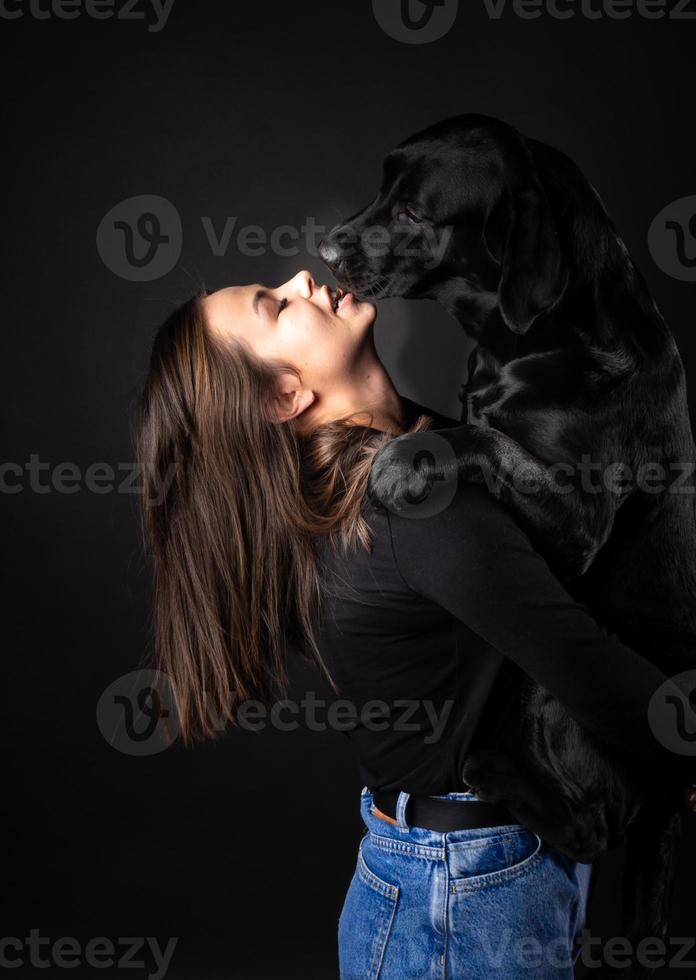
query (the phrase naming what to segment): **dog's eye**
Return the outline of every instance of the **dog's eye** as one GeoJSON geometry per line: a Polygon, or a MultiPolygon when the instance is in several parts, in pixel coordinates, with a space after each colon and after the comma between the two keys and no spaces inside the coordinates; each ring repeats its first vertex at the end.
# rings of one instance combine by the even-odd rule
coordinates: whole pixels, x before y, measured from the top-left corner
{"type": "Polygon", "coordinates": [[[397,216],[402,220],[406,220],[412,223],[420,223],[424,220],[410,205],[405,205],[400,208],[397,216]]]}

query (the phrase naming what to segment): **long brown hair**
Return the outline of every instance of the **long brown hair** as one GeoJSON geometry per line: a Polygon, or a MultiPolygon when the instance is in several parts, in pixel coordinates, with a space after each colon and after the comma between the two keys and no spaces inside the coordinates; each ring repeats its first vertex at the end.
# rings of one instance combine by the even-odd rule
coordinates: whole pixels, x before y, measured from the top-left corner
{"type": "MultiPolygon", "coordinates": [[[[171,315],[156,335],[140,407],[138,454],[145,475],[142,502],[143,531],[154,561],[154,661],[171,683],[181,734],[186,743],[218,735],[235,720],[240,705],[249,698],[269,704],[285,692],[287,655],[290,648],[324,668],[314,634],[321,606],[322,583],[313,543],[315,535],[326,535],[341,549],[371,546],[370,530],[361,512],[372,458],[390,436],[347,419],[320,426],[303,437],[292,422],[274,422],[272,409],[278,372],[294,370],[286,364],[262,362],[243,343],[217,339],[207,330],[200,292],[171,315]]],[[[413,431],[429,427],[430,419],[421,415],[413,431]]]]}

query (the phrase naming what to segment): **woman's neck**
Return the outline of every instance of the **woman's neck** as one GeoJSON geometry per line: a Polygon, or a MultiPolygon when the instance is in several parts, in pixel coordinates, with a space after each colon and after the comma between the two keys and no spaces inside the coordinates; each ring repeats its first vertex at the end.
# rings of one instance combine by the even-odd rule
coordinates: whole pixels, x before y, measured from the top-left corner
{"type": "Polygon", "coordinates": [[[360,424],[398,436],[406,430],[406,404],[395,388],[391,378],[373,348],[366,356],[356,363],[344,385],[319,400],[310,423],[313,427],[350,416],[352,424],[360,424]]]}
{"type": "Polygon", "coordinates": [[[349,413],[356,415],[353,420],[355,424],[363,424],[375,429],[397,435],[403,433],[406,428],[406,415],[404,401],[396,390],[389,376],[380,363],[380,370],[368,371],[356,389],[350,400],[354,404],[349,413]]]}

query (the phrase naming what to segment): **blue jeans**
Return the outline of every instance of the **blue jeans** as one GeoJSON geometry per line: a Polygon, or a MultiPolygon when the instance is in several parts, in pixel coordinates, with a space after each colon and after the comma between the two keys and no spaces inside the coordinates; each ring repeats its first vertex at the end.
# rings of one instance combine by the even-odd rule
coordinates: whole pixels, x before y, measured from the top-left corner
{"type": "MultiPolygon", "coordinates": [[[[339,956],[341,980],[515,980],[572,980],[576,943],[584,926],[591,866],[577,864],[555,851],[518,824],[441,833],[405,824],[405,809],[409,793],[399,793],[395,826],[374,815],[372,795],[366,786],[361,792],[361,815],[367,831],[360,842],[356,868],[339,918],[339,956]]],[[[449,792],[444,798],[476,800],[475,795],[449,792]]]]}

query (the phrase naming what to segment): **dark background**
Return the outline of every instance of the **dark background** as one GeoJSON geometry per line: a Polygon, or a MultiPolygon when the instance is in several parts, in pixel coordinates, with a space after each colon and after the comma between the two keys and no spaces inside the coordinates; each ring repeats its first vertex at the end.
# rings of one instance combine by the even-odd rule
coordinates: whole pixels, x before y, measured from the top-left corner
{"type": "MultiPolygon", "coordinates": [[[[647,250],[647,230],[654,216],[671,201],[695,193],[693,102],[695,21],[583,19],[488,17],[482,0],[463,1],[454,27],[430,44],[403,44],[380,29],[369,2],[175,0],[170,19],[158,34],[137,20],[1,18],[4,155],[3,304],[5,459],[25,466],[33,452],[50,465],[132,461],[131,424],[156,325],[202,281],[211,288],[237,282],[280,283],[304,266],[327,280],[315,257],[242,256],[233,243],[224,257],[212,254],[200,217],[211,216],[218,231],[228,215],[270,231],[279,224],[301,225],[308,215],[328,227],[375,195],[383,154],[409,134],[441,118],[470,110],[496,115],[573,156],[597,188],[676,336],[690,377],[696,385],[695,287],[661,273],[647,250]],[[97,227],[114,204],[139,194],[160,195],[173,203],[182,218],[183,250],[174,270],[152,282],[129,282],[102,263],[96,244],[97,227]]],[[[97,701],[109,683],[149,662],[149,571],[140,547],[136,496],[123,493],[38,493],[28,488],[3,496],[6,694],[3,892],[12,900],[2,935],[25,936],[32,927],[48,937],[180,937],[170,978],[335,977],[335,927],[360,836],[357,769],[346,738],[337,732],[233,732],[216,744],[137,757],[111,747],[95,722],[97,701]]],[[[464,376],[468,341],[434,304],[391,300],[381,304],[377,344],[402,393],[445,411],[457,411],[456,388],[464,376]]],[[[693,935],[692,850],[685,846],[673,935],[693,935]]],[[[606,866],[594,926],[607,937],[618,933],[614,858],[606,866]]],[[[297,671],[292,696],[321,687],[314,674],[297,671]]]]}

